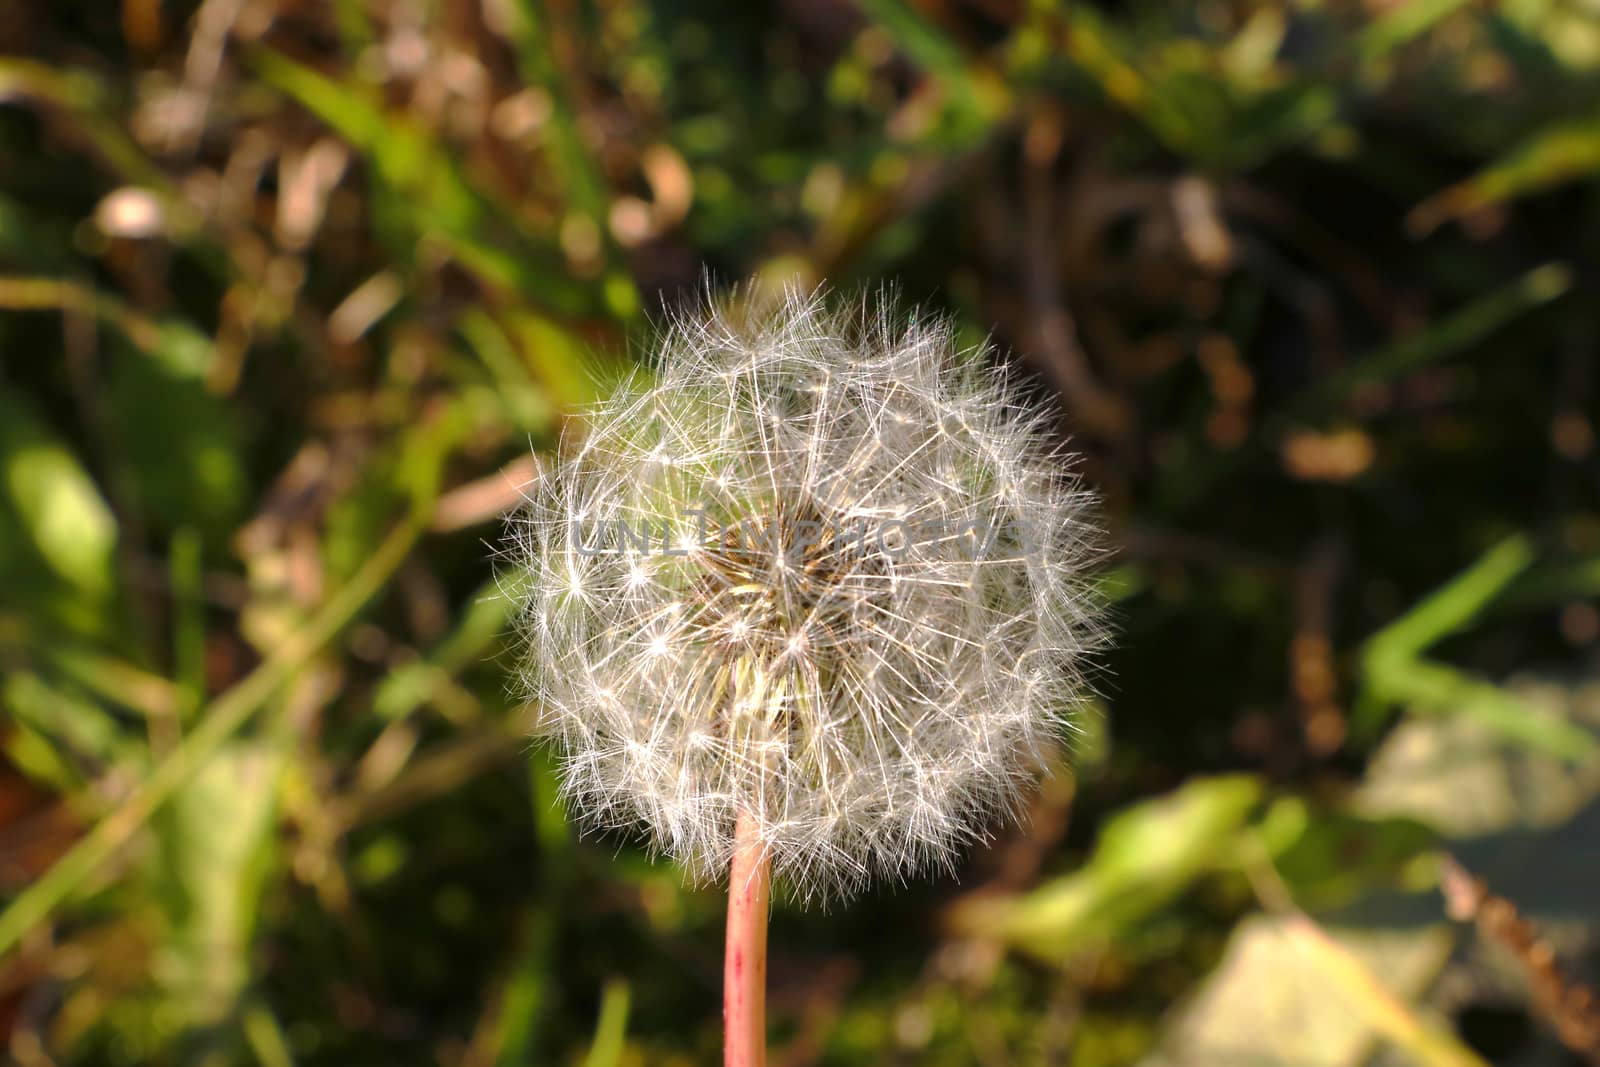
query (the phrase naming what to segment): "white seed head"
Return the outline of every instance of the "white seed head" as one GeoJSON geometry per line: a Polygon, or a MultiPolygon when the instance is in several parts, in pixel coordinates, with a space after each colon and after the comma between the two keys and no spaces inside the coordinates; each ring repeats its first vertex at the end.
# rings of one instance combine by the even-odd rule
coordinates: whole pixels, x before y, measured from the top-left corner
{"type": "Polygon", "coordinates": [[[540,732],[558,740],[568,804],[592,826],[646,826],[653,847],[681,862],[697,880],[715,879],[731,861],[736,813],[750,811],[778,876],[804,898],[848,896],[875,874],[900,879],[926,866],[949,866],[961,845],[984,835],[997,814],[1007,813],[1073,724],[1089,692],[1084,675],[1101,637],[1091,566],[1097,553],[1090,498],[1071,472],[1070,456],[1050,445],[1042,416],[980,352],[959,350],[948,323],[898,318],[887,302],[867,299],[853,312],[828,311],[819,297],[792,293],[774,304],[713,307],[680,316],[664,332],[652,376],[636,376],[586,415],[581,437],[533,488],[512,529],[527,583],[517,589],[528,645],[527,690],[541,705],[540,732]]]}

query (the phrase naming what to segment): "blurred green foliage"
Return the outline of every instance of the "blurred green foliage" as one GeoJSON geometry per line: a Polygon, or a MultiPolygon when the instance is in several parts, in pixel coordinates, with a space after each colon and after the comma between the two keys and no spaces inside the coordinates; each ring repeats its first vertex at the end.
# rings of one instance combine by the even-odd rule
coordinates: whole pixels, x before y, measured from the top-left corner
{"type": "Polygon", "coordinates": [[[772,935],[773,1058],[783,1064],[1561,1064],[1581,1032],[1529,970],[1444,916],[1438,857],[1452,853],[1545,930],[1573,983],[1597,976],[1600,491],[1595,263],[1600,260],[1600,11],[1586,0],[1061,4],[1040,0],[816,0],[768,5],[620,0],[11,1],[0,23],[0,1033],[17,1064],[701,1064],[717,1060],[720,902],[619,839],[576,840],[554,798],[554,757],[527,744],[498,526],[570,417],[648,344],[648,322],[712,280],[899,286],[909,302],[954,316],[965,340],[992,336],[1060,405],[1118,545],[1107,581],[1123,634],[1102,680],[1104,708],[1027,813],[949,879],[881,890],[829,914],[779,906],[772,935]]]}

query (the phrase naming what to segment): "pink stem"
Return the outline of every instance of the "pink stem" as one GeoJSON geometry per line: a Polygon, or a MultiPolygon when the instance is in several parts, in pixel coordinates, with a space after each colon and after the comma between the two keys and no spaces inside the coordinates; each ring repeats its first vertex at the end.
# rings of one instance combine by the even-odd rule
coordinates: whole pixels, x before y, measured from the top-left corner
{"type": "Polygon", "coordinates": [[[753,816],[741,810],[736,826],[735,851],[731,866],[725,954],[724,983],[725,1067],[766,1067],[765,994],[767,964],[767,928],[770,893],[770,865],[764,847],[758,838],[758,824],[753,816]]]}

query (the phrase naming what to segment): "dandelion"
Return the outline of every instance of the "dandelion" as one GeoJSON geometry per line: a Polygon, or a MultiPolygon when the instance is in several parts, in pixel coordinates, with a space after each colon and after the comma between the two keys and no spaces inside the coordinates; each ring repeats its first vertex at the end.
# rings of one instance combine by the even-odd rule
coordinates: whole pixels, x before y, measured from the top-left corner
{"type": "Polygon", "coordinates": [[[852,311],[831,311],[818,296],[791,292],[771,305],[729,304],[679,316],[665,331],[651,375],[635,377],[586,415],[582,436],[534,489],[513,530],[528,576],[522,597],[529,691],[542,708],[540,727],[562,750],[562,786],[571,808],[592,827],[644,827],[652,846],[704,882],[731,872],[727,1006],[729,1064],[761,1062],[760,1001],[769,877],[776,876],[802,900],[847,898],[874,878],[900,880],[928,868],[950,868],[962,849],[1009,812],[1078,716],[1088,690],[1085,673],[1102,633],[1090,584],[1097,542],[1089,493],[1080,486],[1067,453],[1050,442],[1044,415],[982,351],[961,351],[947,322],[896,318],[891,304],[866,298],[852,311]]]}

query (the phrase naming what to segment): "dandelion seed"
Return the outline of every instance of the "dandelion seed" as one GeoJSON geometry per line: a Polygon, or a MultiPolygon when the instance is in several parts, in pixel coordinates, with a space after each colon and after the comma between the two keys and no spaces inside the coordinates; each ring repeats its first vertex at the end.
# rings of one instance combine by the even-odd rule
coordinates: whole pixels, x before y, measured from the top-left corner
{"type": "MultiPolygon", "coordinates": [[[[586,414],[583,440],[536,485],[512,532],[526,575],[527,691],[541,704],[540,730],[563,748],[562,785],[570,810],[592,827],[643,826],[653,847],[705,882],[731,871],[730,952],[736,927],[763,939],[767,867],[802,899],[849,897],[875,876],[897,881],[928,868],[945,868],[1014,807],[1053,747],[1071,733],[1089,691],[1085,675],[1103,636],[1091,570],[1098,550],[1090,497],[1046,432],[1047,414],[1025,403],[984,352],[960,352],[948,324],[927,317],[902,320],[865,299],[855,313],[830,312],[818,297],[792,293],[766,310],[739,304],[679,316],[663,334],[652,378],[638,377],[586,414]],[[582,550],[572,542],[575,516],[611,516],[614,530],[659,532],[582,550]]],[[[730,1047],[756,1047],[757,1036],[735,1042],[730,998],[730,1047]]]]}

